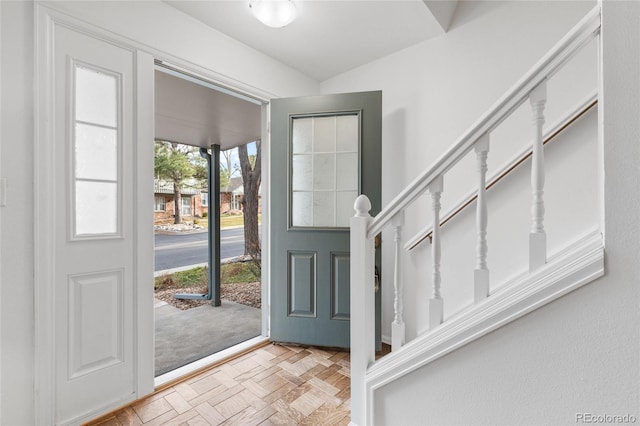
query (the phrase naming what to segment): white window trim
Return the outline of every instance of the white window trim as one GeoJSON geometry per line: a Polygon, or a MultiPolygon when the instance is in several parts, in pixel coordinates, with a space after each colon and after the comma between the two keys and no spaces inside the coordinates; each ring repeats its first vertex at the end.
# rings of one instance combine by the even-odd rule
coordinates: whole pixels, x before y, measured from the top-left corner
{"type": "Polygon", "coordinates": [[[166,212],[166,198],[163,196],[155,196],[154,199],[154,212],[166,212]],[[161,199],[162,201],[162,209],[158,209],[158,200],[161,199]]]}
{"type": "Polygon", "coordinates": [[[180,209],[182,217],[183,216],[192,216],[193,214],[193,208],[192,197],[183,197],[185,196],[181,197],[181,204],[180,209]],[[189,212],[185,212],[185,207],[186,209],[185,202],[188,201],[188,208],[189,212]]]}

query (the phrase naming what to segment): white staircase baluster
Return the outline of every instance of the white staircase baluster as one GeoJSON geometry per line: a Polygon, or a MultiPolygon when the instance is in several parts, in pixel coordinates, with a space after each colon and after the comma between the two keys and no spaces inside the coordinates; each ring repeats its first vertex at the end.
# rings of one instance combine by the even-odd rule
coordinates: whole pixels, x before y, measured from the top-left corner
{"type": "Polygon", "coordinates": [[[366,408],[368,404],[365,383],[367,367],[375,361],[375,309],[374,280],[375,266],[374,259],[375,255],[374,240],[366,237],[371,219],[369,213],[371,206],[369,199],[364,195],[360,195],[354,203],[355,215],[350,222],[350,238],[351,256],[350,279],[350,332],[351,352],[350,365],[351,395],[351,422],[356,425],[369,425],[366,408]]]}
{"type": "Polygon", "coordinates": [[[529,98],[532,110],[532,118],[534,126],[535,137],[533,143],[531,176],[532,192],[532,204],[531,208],[532,222],[529,238],[529,270],[532,271],[542,266],[546,263],[546,236],[543,223],[545,210],[543,197],[544,191],[545,176],[543,144],[543,125],[545,121],[544,110],[547,98],[546,81],[544,81],[530,93],[529,98]]]}
{"type": "Polygon", "coordinates": [[[443,302],[440,291],[441,283],[441,274],[440,270],[441,254],[440,227],[440,215],[441,205],[440,200],[443,189],[443,176],[441,175],[436,178],[427,186],[432,198],[433,220],[434,222],[432,234],[432,257],[433,279],[433,292],[428,305],[429,312],[428,329],[432,329],[439,325],[443,322],[443,302]]]}
{"type": "Polygon", "coordinates": [[[392,225],[395,231],[394,239],[395,245],[394,274],[394,319],[391,331],[392,351],[395,351],[404,345],[405,341],[405,326],[403,316],[403,290],[401,277],[400,256],[402,245],[402,228],[404,225],[404,211],[400,211],[392,220],[392,225]]]}
{"type": "Polygon", "coordinates": [[[479,139],[475,146],[475,150],[477,158],[478,178],[478,189],[476,211],[477,237],[477,245],[476,249],[477,261],[476,268],[474,271],[474,301],[477,303],[489,297],[490,275],[487,265],[487,257],[488,247],[486,238],[488,217],[486,195],[486,187],[487,159],[490,142],[489,134],[486,134],[479,139]]]}

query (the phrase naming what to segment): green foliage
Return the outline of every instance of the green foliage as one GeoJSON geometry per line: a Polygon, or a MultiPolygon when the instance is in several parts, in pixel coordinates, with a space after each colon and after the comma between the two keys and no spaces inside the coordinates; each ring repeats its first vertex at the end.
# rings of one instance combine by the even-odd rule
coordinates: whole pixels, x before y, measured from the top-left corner
{"type": "Polygon", "coordinates": [[[204,267],[198,267],[189,270],[177,272],[155,278],[155,290],[161,290],[167,288],[173,288],[177,287],[181,288],[205,285],[208,283],[208,268],[204,267]]]}
{"type": "MultiPolygon", "coordinates": [[[[234,226],[242,226],[244,223],[244,215],[240,213],[241,214],[237,214],[229,214],[221,215],[220,222],[221,224],[221,228],[226,228],[234,226]]],[[[261,222],[261,214],[258,215],[258,224],[262,223],[261,222]]]]}
{"type": "Polygon", "coordinates": [[[260,274],[258,273],[251,267],[250,262],[234,262],[236,263],[223,264],[221,270],[221,281],[223,284],[255,282],[260,281],[260,274]]]}
{"type": "Polygon", "coordinates": [[[205,184],[207,176],[207,170],[206,159],[202,158],[199,153],[199,148],[163,141],[156,141],[154,149],[154,173],[158,178],[172,182],[180,187],[188,180],[193,178],[198,182],[198,186],[205,184]]]}
{"type": "Polygon", "coordinates": [[[221,228],[225,228],[233,226],[242,226],[244,223],[244,219],[243,215],[222,215],[220,219],[220,222],[221,228]]]}
{"type": "Polygon", "coordinates": [[[192,156],[191,160],[194,170],[193,177],[197,180],[204,184],[203,187],[206,187],[207,179],[207,166],[206,159],[199,157],[192,156]]]}
{"type": "MultiPolygon", "coordinates": [[[[197,267],[192,269],[165,275],[155,278],[154,286],[156,290],[161,290],[171,288],[204,287],[208,285],[208,267],[197,267]]],[[[260,281],[260,274],[255,271],[250,262],[238,262],[221,265],[221,280],[222,284],[244,283],[260,281]]]]}
{"type": "Polygon", "coordinates": [[[162,179],[170,181],[180,186],[184,180],[188,179],[194,176],[196,170],[188,155],[188,150],[175,143],[161,142],[156,142],[154,149],[154,171],[156,176],[162,179]]]}

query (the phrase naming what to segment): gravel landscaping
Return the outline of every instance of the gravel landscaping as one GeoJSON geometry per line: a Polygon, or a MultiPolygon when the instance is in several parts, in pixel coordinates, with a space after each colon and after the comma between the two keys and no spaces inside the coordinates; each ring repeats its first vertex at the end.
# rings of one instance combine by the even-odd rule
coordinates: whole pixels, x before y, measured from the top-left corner
{"type": "MultiPolygon", "coordinates": [[[[239,283],[221,284],[221,299],[231,301],[253,307],[257,308],[261,307],[261,282],[253,282],[251,283],[239,283]]],[[[206,286],[196,287],[188,287],[190,288],[165,287],[161,290],[156,290],[155,294],[155,298],[165,302],[182,310],[184,310],[211,303],[207,300],[184,300],[175,298],[175,293],[197,293],[204,294],[208,291],[206,286]]]]}

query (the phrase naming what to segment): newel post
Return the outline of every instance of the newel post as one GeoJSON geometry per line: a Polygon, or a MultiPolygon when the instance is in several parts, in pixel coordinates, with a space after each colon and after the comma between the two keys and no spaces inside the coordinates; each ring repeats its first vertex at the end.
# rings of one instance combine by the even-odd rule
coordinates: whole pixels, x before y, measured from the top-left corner
{"type": "Polygon", "coordinates": [[[545,121],[544,110],[547,98],[547,92],[546,81],[544,81],[530,93],[529,98],[532,110],[532,118],[534,129],[534,137],[532,155],[531,177],[532,193],[532,200],[531,211],[532,219],[531,228],[529,236],[529,270],[532,271],[542,266],[546,263],[546,235],[543,223],[545,211],[543,195],[544,194],[545,174],[543,143],[543,126],[545,121]]]}
{"type": "Polygon", "coordinates": [[[359,195],[354,204],[355,216],[351,218],[350,227],[350,247],[351,251],[350,278],[350,317],[351,371],[351,424],[364,426],[368,424],[367,412],[369,403],[367,399],[365,381],[366,372],[368,367],[375,359],[375,300],[374,277],[375,269],[374,258],[375,252],[373,239],[367,238],[367,230],[372,218],[369,214],[372,205],[366,195],[359,195]]]}

